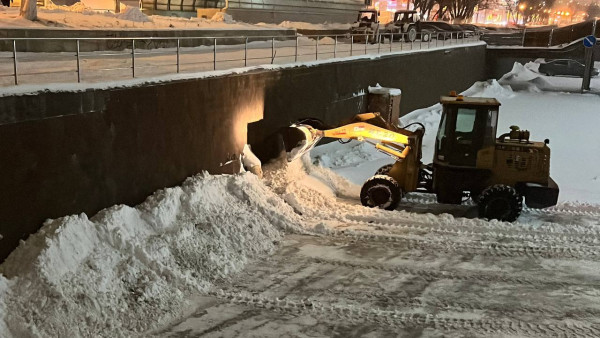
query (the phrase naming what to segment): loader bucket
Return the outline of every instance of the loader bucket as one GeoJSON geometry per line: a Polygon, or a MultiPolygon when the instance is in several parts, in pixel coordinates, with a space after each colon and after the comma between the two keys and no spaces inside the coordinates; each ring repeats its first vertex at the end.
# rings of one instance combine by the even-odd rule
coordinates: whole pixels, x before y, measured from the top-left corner
{"type": "Polygon", "coordinates": [[[287,127],[284,136],[284,140],[288,162],[291,162],[299,158],[304,154],[308,152],[319,142],[322,137],[322,133],[309,125],[305,124],[293,124],[289,127],[287,127]]]}

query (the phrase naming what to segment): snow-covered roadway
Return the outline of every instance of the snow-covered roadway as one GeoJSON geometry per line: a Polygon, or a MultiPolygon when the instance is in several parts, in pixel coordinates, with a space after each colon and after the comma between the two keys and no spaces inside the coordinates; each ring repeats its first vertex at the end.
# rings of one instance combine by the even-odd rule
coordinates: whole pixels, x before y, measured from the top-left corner
{"type": "MultiPolygon", "coordinates": [[[[334,198],[322,193],[326,187],[333,187],[343,194],[345,187],[327,172],[304,163],[304,168],[281,180],[288,172],[266,172],[276,181],[271,183],[275,191],[282,189],[288,203],[301,205],[306,233],[286,235],[278,249],[270,258],[253,263],[233,279],[224,279],[206,295],[196,300],[198,305],[192,315],[152,333],[162,336],[299,337],[342,336],[346,337],[419,336],[600,336],[600,324],[596,319],[600,311],[600,303],[594,300],[600,292],[600,251],[595,247],[600,241],[598,212],[574,206],[568,210],[524,215],[527,221],[513,224],[455,217],[448,215],[417,214],[404,211],[390,212],[366,208],[347,200],[334,198]],[[311,178],[301,177],[304,170],[311,172],[311,178]],[[562,222],[563,211],[571,222],[562,222]],[[581,214],[574,219],[571,212],[581,214]]],[[[410,208],[412,202],[407,202],[398,209],[410,208]]],[[[464,206],[449,211],[464,212],[464,206]]]]}

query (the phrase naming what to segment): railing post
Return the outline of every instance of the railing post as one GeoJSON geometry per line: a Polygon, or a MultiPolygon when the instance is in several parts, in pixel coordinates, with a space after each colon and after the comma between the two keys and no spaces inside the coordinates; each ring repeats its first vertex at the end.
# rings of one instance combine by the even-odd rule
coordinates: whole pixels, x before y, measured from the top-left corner
{"type": "Polygon", "coordinates": [[[272,51],[271,63],[274,63],[275,53],[275,39],[276,38],[272,37],[271,51],[272,51]]]}
{"type": "Polygon", "coordinates": [[[18,76],[17,55],[16,40],[13,40],[13,59],[14,77],[14,81],[15,85],[18,85],[18,76]]]}
{"type": "Polygon", "coordinates": [[[548,48],[549,47],[553,46],[552,45],[552,41],[553,37],[554,28],[552,28],[549,34],[548,48]]]}
{"type": "Polygon", "coordinates": [[[316,43],[316,47],[315,52],[316,60],[318,60],[318,56],[319,44],[319,36],[317,36],[316,43]]]}
{"type": "Polygon", "coordinates": [[[80,54],[80,41],[78,38],[76,41],[76,50],[77,68],[77,78],[79,84],[81,81],[81,73],[80,54]]]}
{"type": "Polygon", "coordinates": [[[180,39],[177,39],[176,59],[177,74],[178,73],[180,73],[180,39]]]}
{"type": "Polygon", "coordinates": [[[389,51],[392,52],[392,47],[394,34],[393,31],[390,35],[390,42],[389,51]]]}
{"type": "Polygon", "coordinates": [[[351,35],[351,43],[350,52],[350,56],[354,55],[353,54],[353,49],[354,39],[354,35],[351,35]]]}
{"type": "Polygon", "coordinates": [[[336,35],[335,34],[334,50],[334,58],[338,57],[337,56],[337,50],[338,40],[338,36],[336,35]]]}
{"type": "Polygon", "coordinates": [[[299,61],[298,60],[298,48],[299,42],[299,38],[296,34],[295,41],[295,62],[299,61]]]}
{"type": "Polygon", "coordinates": [[[401,33],[400,40],[399,39],[400,47],[401,52],[403,49],[404,37],[404,33],[401,33]]]}
{"type": "Polygon", "coordinates": [[[369,36],[368,34],[365,34],[365,56],[368,53],[367,48],[368,48],[368,44],[369,36]]]}
{"type": "Polygon", "coordinates": [[[248,66],[247,65],[247,61],[248,45],[248,37],[245,38],[244,53],[244,67],[248,66]]]}
{"type": "Polygon", "coordinates": [[[214,40],[213,51],[213,70],[216,70],[217,60],[217,39],[215,36],[214,40]]]}
{"type": "Polygon", "coordinates": [[[522,42],[522,47],[524,47],[525,41],[526,28],[523,29],[522,42]]]}
{"type": "Polygon", "coordinates": [[[381,52],[381,36],[379,33],[377,37],[378,49],[377,53],[380,54],[381,52]]]}
{"type": "Polygon", "coordinates": [[[135,39],[132,39],[132,77],[135,78],[135,39]]]}
{"type": "Polygon", "coordinates": [[[438,46],[439,36],[440,36],[438,31],[437,33],[436,31],[436,42],[435,46],[437,47],[438,46]]]}

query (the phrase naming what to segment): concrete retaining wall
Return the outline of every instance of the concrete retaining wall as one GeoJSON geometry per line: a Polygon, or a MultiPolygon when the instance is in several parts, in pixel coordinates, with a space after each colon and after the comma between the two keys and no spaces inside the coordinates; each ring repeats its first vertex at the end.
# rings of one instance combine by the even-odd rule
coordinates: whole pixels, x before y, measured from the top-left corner
{"type": "Polygon", "coordinates": [[[38,230],[44,220],[82,212],[92,215],[103,208],[120,203],[132,205],[142,202],[154,190],[179,184],[187,177],[207,169],[211,173],[236,172],[239,164],[236,160],[246,142],[259,142],[272,132],[301,117],[312,116],[333,124],[366,110],[366,87],[377,84],[403,89],[401,108],[403,113],[438,102],[438,97],[452,89],[464,90],[474,82],[485,78],[485,45],[440,51],[431,51],[412,54],[269,71],[259,71],[222,77],[180,81],[132,88],[87,91],[75,93],[41,93],[34,95],[0,97],[0,230],[0,259],[5,258],[17,245],[19,240],[38,230]]]}

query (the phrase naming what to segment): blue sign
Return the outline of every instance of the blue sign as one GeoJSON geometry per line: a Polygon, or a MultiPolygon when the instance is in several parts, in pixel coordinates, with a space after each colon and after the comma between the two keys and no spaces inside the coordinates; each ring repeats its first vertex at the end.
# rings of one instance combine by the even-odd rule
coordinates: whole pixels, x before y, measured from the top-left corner
{"type": "Polygon", "coordinates": [[[583,39],[583,43],[585,47],[590,48],[594,46],[596,44],[597,40],[595,36],[591,35],[589,35],[583,39]]]}

